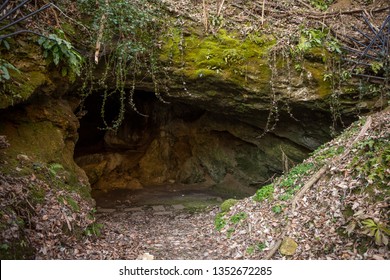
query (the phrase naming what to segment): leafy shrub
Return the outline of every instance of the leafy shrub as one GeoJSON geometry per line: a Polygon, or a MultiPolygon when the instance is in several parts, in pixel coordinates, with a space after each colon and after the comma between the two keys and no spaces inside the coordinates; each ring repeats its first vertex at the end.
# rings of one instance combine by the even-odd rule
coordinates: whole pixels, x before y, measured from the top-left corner
{"type": "Polygon", "coordinates": [[[371,219],[367,219],[363,221],[362,220],[362,224],[364,229],[363,233],[368,235],[374,237],[376,245],[388,245],[388,236],[390,236],[390,229],[388,228],[384,225],[380,223],[377,223],[371,219]]]}
{"type": "Polygon", "coordinates": [[[56,34],[51,34],[47,37],[42,37],[38,40],[38,44],[43,48],[43,55],[48,61],[50,65],[52,63],[56,66],[61,66],[61,72],[62,76],[68,76],[72,82],[76,77],[80,75],[81,67],[83,59],[79,53],[72,47],[71,43],[58,37],[56,34]]]}

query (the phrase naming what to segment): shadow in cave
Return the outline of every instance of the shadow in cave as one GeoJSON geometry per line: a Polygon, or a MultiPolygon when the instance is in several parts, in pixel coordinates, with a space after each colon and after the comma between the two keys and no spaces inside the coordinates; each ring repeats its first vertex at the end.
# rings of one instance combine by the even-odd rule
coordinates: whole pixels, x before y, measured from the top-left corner
{"type": "MultiPolygon", "coordinates": [[[[206,179],[187,183],[185,184],[176,180],[178,170],[183,161],[181,157],[191,156],[191,146],[186,142],[190,135],[174,135],[173,130],[181,130],[175,126],[190,126],[204,115],[204,110],[181,104],[164,104],[158,101],[153,93],[139,91],[135,93],[134,98],[137,110],[148,116],[141,116],[129,108],[126,111],[123,123],[116,131],[107,130],[101,114],[102,101],[99,93],[89,96],[85,101],[83,109],[85,114],[80,120],[79,139],[75,148],[75,160],[88,176],[92,187],[92,195],[99,208],[113,208],[132,207],[150,205],[182,205],[187,208],[201,208],[206,206],[219,204],[221,200],[230,197],[231,193],[222,193],[210,187],[214,184],[206,179]],[[157,183],[149,179],[143,169],[147,169],[148,173],[157,177],[162,175],[166,176],[157,183]],[[172,170],[161,170],[161,160],[169,161],[164,168],[172,170]],[[152,163],[155,156],[156,164],[152,163]]],[[[109,125],[117,118],[120,107],[118,99],[112,97],[107,100],[105,108],[105,120],[109,125]]]]}

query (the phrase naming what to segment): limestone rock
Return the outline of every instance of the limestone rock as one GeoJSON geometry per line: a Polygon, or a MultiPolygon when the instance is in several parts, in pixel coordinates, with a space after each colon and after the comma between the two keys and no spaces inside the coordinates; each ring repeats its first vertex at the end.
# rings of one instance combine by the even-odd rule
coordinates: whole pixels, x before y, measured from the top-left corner
{"type": "Polygon", "coordinates": [[[84,171],[75,163],[73,158],[75,145],[77,138],[77,130],[79,126],[78,120],[73,113],[72,108],[66,100],[58,100],[46,97],[33,103],[14,110],[3,111],[0,115],[1,122],[0,135],[6,135],[10,145],[8,149],[8,156],[14,156],[21,161],[38,162],[49,164],[58,163],[66,170],[64,178],[65,183],[77,184],[81,182],[88,186],[88,179],[84,171]]]}
{"type": "Polygon", "coordinates": [[[279,250],[282,255],[290,256],[294,255],[298,246],[298,244],[292,238],[288,237],[287,237],[285,238],[284,238],[280,247],[279,250]]]}

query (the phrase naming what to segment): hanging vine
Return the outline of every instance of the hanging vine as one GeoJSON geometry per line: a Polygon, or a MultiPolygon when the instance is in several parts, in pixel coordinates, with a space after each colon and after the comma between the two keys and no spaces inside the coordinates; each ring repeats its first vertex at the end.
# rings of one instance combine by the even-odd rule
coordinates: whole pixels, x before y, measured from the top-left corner
{"type": "MultiPolygon", "coordinates": [[[[79,0],[79,4],[83,11],[93,17],[93,26],[96,38],[90,42],[94,47],[95,51],[92,59],[96,65],[89,64],[90,68],[98,69],[100,66],[104,69],[97,82],[99,90],[103,89],[101,115],[103,119],[104,129],[117,130],[125,118],[125,113],[128,108],[145,117],[147,116],[139,111],[134,102],[134,94],[137,81],[153,83],[155,96],[161,101],[165,102],[160,93],[167,90],[164,68],[159,61],[160,36],[165,26],[161,11],[162,2],[153,0],[117,1],[100,0],[96,1],[88,0],[79,0]],[[112,98],[118,100],[120,105],[115,119],[109,123],[106,119],[107,101],[112,98]],[[98,2],[98,8],[97,12],[91,7],[95,7],[98,2]]],[[[83,87],[83,101],[96,90],[96,78],[89,77],[83,87]]],[[[87,70],[87,74],[92,72],[87,70]]]]}

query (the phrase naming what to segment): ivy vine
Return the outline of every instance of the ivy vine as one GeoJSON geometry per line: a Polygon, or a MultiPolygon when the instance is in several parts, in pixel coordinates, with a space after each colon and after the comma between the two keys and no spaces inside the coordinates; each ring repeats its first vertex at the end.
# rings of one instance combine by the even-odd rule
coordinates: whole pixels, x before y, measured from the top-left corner
{"type": "MultiPolygon", "coordinates": [[[[136,86],[136,81],[151,82],[154,86],[154,91],[157,98],[163,101],[160,94],[161,90],[166,90],[164,69],[159,62],[160,37],[165,26],[161,11],[162,5],[161,1],[149,0],[121,1],[90,0],[78,0],[83,12],[92,18],[92,28],[96,38],[91,38],[91,45],[95,47],[94,61],[97,66],[92,63],[87,64],[92,69],[102,65],[104,69],[97,82],[93,77],[86,77],[84,85],[84,100],[98,88],[103,89],[101,114],[105,127],[102,129],[117,130],[123,122],[126,110],[130,108],[139,114],[145,116],[134,104],[134,94],[136,86]],[[119,110],[115,119],[109,123],[106,119],[106,109],[109,98],[114,98],[120,101],[119,110]]],[[[97,72],[89,70],[85,72],[90,75],[97,72]]]]}

